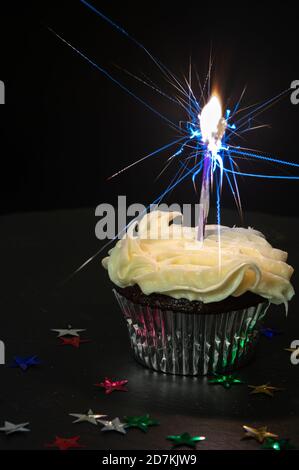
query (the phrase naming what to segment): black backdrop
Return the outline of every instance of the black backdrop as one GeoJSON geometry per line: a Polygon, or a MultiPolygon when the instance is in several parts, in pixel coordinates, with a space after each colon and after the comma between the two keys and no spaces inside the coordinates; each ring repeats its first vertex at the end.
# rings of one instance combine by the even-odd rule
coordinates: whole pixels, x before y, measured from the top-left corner
{"type": "MultiPolygon", "coordinates": [[[[47,28],[52,28],[123,82],[132,90],[174,121],[186,118],[181,111],[166,100],[142,86],[122,72],[119,66],[139,75],[144,73],[169,92],[169,87],[153,64],[140,49],[89,10],[79,0],[66,2],[15,2],[5,7],[1,4],[0,35],[0,78],[6,85],[6,104],[0,107],[1,170],[1,208],[3,212],[71,207],[95,206],[103,201],[115,203],[117,194],[126,194],[129,201],[148,203],[154,200],[171,176],[171,171],[156,182],[155,177],[163,167],[167,154],[152,159],[109,182],[106,178],[118,169],[173,139],[173,130],[92,67],[54,36],[47,28]]],[[[118,2],[91,0],[93,4],[125,28],[180,77],[187,74],[190,54],[202,80],[207,72],[211,43],[214,59],[213,76],[224,103],[234,103],[246,84],[245,106],[275,95],[288,88],[293,80],[299,79],[297,45],[297,12],[286,4],[278,7],[273,3],[266,9],[254,9],[252,3],[224,4],[220,7],[211,2],[203,10],[203,2],[184,2],[180,4],[168,1],[118,2]]],[[[272,127],[249,133],[243,146],[257,148],[277,157],[298,162],[297,145],[299,106],[293,106],[288,95],[261,116],[259,121],[269,123],[272,127]]],[[[298,182],[248,179],[240,182],[244,209],[297,215],[298,182]]],[[[187,182],[173,193],[169,201],[193,202],[197,199],[191,183],[187,182]]],[[[234,201],[226,188],[223,195],[223,206],[233,207],[234,201]]],[[[244,162],[246,169],[253,168],[252,164],[244,162]]],[[[267,167],[259,165],[262,172],[267,167]]]]}

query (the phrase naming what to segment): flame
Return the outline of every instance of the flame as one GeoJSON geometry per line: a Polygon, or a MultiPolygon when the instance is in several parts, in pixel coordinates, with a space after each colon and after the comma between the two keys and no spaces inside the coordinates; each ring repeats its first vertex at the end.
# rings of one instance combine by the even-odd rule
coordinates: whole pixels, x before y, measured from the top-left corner
{"type": "Polygon", "coordinates": [[[226,123],[222,116],[222,109],[220,101],[216,95],[213,95],[207,104],[203,108],[201,114],[199,115],[200,127],[203,141],[211,152],[214,153],[218,151],[221,145],[221,140],[223,136],[225,129],[226,123]]]}

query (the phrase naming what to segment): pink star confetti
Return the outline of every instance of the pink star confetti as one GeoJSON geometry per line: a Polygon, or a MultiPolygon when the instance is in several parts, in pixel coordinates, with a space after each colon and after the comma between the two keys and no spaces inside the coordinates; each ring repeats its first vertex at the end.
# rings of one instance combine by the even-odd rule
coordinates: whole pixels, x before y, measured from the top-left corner
{"type": "Polygon", "coordinates": [[[110,394],[114,391],[122,391],[127,392],[128,390],[125,386],[128,382],[128,380],[122,380],[114,381],[106,377],[105,377],[104,381],[100,383],[95,384],[95,386],[104,388],[105,390],[105,394],[110,394]]]}

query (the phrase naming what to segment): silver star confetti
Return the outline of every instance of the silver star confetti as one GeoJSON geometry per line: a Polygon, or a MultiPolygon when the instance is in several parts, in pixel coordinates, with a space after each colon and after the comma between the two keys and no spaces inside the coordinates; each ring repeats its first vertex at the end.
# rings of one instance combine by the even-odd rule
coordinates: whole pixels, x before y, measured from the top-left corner
{"type": "Polygon", "coordinates": [[[69,325],[68,326],[66,329],[51,329],[51,331],[59,333],[58,334],[57,338],[58,337],[70,335],[68,336],[79,336],[79,333],[87,330],[85,329],[76,329],[71,327],[73,326],[69,325]]]}
{"type": "Polygon", "coordinates": [[[108,415],[100,414],[94,414],[92,410],[90,408],[89,410],[86,414],[70,413],[68,414],[71,416],[77,418],[73,423],[86,422],[88,422],[92,424],[97,425],[98,423],[97,419],[102,418],[107,416],[108,415]]]}
{"type": "Polygon", "coordinates": [[[110,421],[108,420],[99,420],[99,423],[103,424],[104,427],[100,430],[103,431],[114,431],[119,432],[123,434],[126,434],[126,430],[125,429],[126,423],[122,423],[119,419],[118,417],[110,421]]]}
{"type": "Polygon", "coordinates": [[[29,425],[29,422],[24,423],[16,424],[6,421],[4,423],[4,427],[2,427],[1,426],[0,431],[5,432],[6,436],[7,435],[17,432],[28,432],[31,431],[27,428],[25,427],[29,425]]]}

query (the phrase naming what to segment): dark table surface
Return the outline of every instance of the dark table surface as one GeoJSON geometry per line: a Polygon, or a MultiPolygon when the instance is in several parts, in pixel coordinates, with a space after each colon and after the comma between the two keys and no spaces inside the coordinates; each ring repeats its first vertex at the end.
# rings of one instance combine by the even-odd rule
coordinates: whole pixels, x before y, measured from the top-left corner
{"type": "MultiPolygon", "coordinates": [[[[255,361],[238,372],[239,377],[247,383],[227,390],[221,386],[208,384],[207,378],[173,376],[156,373],[137,364],[131,355],[125,324],[112,293],[107,274],[101,266],[99,257],[70,281],[60,287],[56,286],[102,245],[93,234],[96,221],[93,209],[3,216],[0,222],[1,254],[0,339],[6,343],[6,365],[0,365],[0,428],[5,420],[17,423],[29,421],[31,432],[7,436],[0,432],[0,449],[45,449],[44,445],[53,441],[56,436],[69,437],[81,435],[80,441],[88,449],[170,449],[170,442],[165,439],[166,435],[187,432],[193,435],[205,435],[207,440],[198,444],[199,449],[259,449],[259,444],[253,440],[242,440],[242,424],[255,426],[268,425],[271,431],[289,439],[299,448],[299,366],[291,365],[289,352],[284,351],[294,339],[299,339],[299,322],[298,295],[291,301],[287,319],[283,307],[272,307],[268,314],[265,325],[283,331],[272,340],[262,336],[255,361]],[[100,427],[87,423],[73,424],[69,413],[84,413],[90,408],[95,412],[122,418],[126,415],[141,415],[147,413],[161,422],[159,426],[150,428],[147,435],[138,429],[129,430],[126,436],[112,432],[100,433],[100,427]],[[81,336],[92,340],[77,349],[70,346],[61,346],[51,328],[63,328],[69,325],[88,330],[81,336]],[[93,385],[105,377],[129,380],[127,393],[116,392],[108,396],[93,385]],[[25,372],[8,366],[15,355],[26,356],[36,354],[42,359],[42,364],[25,372]],[[272,398],[262,395],[250,395],[247,384],[259,385],[268,382],[283,389],[272,398]]],[[[299,219],[249,213],[245,215],[247,224],[264,232],[271,243],[289,252],[289,261],[295,268],[299,266],[299,219]]],[[[235,212],[223,211],[223,221],[229,225],[236,220],[235,212]]],[[[296,290],[298,277],[295,272],[293,282],[296,290]]]]}

